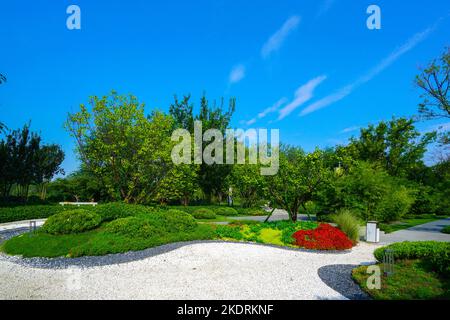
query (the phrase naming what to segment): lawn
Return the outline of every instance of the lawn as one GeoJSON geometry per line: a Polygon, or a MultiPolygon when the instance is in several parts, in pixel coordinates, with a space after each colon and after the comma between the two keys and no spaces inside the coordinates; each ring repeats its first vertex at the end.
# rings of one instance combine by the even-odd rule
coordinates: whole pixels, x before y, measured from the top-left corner
{"type": "Polygon", "coordinates": [[[228,221],[233,218],[226,216],[217,216],[213,219],[196,219],[190,214],[179,210],[169,209],[158,209],[139,206],[112,203],[88,210],[78,209],[61,212],[50,217],[42,228],[32,233],[28,233],[17,236],[3,243],[0,249],[9,255],[21,255],[25,257],[55,257],[64,256],[68,257],[93,256],[141,250],[169,243],[196,240],[228,240],[254,242],[286,246],[293,246],[292,234],[298,230],[312,229],[318,226],[316,222],[298,222],[294,224],[289,221],[281,221],[264,223],[252,221],[235,221],[227,225],[219,225],[210,222],[221,221],[228,221]]]}
{"type": "Polygon", "coordinates": [[[428,215],[424,215],[420,216],[406,217],[399,221],[394,222],[390,223],[380,223],[379,225],[380,229],[386,233],[390,233],[423,224],[446,218],[448,216],[428,215]]]}
{"type": "MultiPolygon", "coordinates": [[[[361,287],[365,291],[372,297],[377,300],[404,300],[427,299],[450,299],[450,281],[441,276],[437,273],[427,264],[420,260],[401,260],[394,265],[394,273],[389,276],[382,275],[381,280],[381,290],[375,289],[369,290],[366,285],[369,274],[366,273],[368,266],[361,266],[353,270],[352,274],[353,278],[361,287]]],[[[381,270],[383,270],[383,264],[378,264],[381,270]]]]}

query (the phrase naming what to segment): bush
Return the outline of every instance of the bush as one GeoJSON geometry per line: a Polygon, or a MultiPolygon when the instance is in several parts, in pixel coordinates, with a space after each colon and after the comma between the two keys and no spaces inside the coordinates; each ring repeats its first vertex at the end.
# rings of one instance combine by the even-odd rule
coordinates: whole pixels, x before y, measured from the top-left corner
{"type": "Polygon", "coordinates": [[[0,208],[0,223],[24,220],[35,219],[39,219],[48,218],[48,217],[64,211],[71,210],[66,207],[59,205],[25,205],[27,206],[8,207],[0,208]]]}
{"type": "Polygon", "coordinates": [[[217,215],[228,216],[234,216],[238,215],[238,214],[237,210],[231,207],[220,207],[216,209],[215,212],[217,215]]]}
{"type": "Polygon", "coordinates": [[[352,248],[353,244],[351,240],[339,229],[335,228],[328,224],[320,224],[318,228],[311,230],[300,230],[294,233],[293,236],[295,238],[297,246],[302,247],[309,249],[328,250],[343,250],[352,248]]]}
{"type": "Polygon", "coordinates": [[[441,232],[446,234],[450,234],[450,226],[448,226],[444,227],[441,231],[441,232]]]}
{"type": "Polygon", "coordinates": [[[43,226],[42,229],[44,232],[55,235],[66,234],[79,233],[94,229],[100,225],[101,221],[101,217],[97,214],[95,212],[82,209],[77,209],[75,210],[70,210],[59,213],[49,217],[43,226]]]}
{"type": "Polygon", "coordinates": [[[216,214],[212,210],[205,208],[201,208],[192,212],[192,215],[197,219],[214,219],[216,218],[216,214]]]}
{"type": "Polygon", "coordinates": [[[130,238],[148,238],[156,236],[162,236],[171,233],[188,232],[193,230],[196,228],[197,224],[193,218],[187,213],[177,210],[168,210],[166,211],[158,211],[148,215],[149,214],[128,217],[115,220],[107,224],[104,230],[106,232],[130,238]]]}
{"type": "Polygon", "coordinates": [[[351,241],[357,242],[359,239],[359,233],[360,225],[359,220],[356,215],[351,212],[350,210],[346,209],[342,209],[336,214],[330,216],[331,221],[337,224],[338,228],[344,232],[351,241]]]}
{"type": "Polygon", "coordinates": [[[129,238],[148,238],[154,236],[162,236],[165,232],[160,228],[156,227],[147,219],[140,217],[128,217],[124,218],[120,218],[108,223],[104,229],[105,232],[114,234],[122,236],[129,238]]]}
{"type": "Polygon", "coordinates": [[[218,225],[216,228],[216,235],[220,238],[225,239],[229,239],[242,240],[244,237],[242,233],[241,232],[241,228],[240,226],[236,226],[218,225]]]}
{"type": "Polygon", "coordinates": [[[407,259],[420,259],[425,261],[431,263],[438,272],[447,276],[450,276],[450,243],[445,242],[427,241],[420,241],[418,242],[406,242],[396,243],[376,249],[374,253],[375,258],[380,262],[382,262],[385,250],[389,249],[394,251],[394,259],[404,260],[407,259]]]}
{"type": "Polygon", "coordinates": [[[141,205],[132,205],[119,202],[114,202],[112,203],[102,204],[95,207],[95,212],[101,216],[103,222],[113,221],[114,220],[142,214],[148,214],[152,212],[152,209],[141,205]]]}

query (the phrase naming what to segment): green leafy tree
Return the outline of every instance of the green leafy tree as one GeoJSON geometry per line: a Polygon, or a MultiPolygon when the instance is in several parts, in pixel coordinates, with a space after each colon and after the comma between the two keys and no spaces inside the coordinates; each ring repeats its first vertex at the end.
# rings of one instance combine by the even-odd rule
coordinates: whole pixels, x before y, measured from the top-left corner
{"type": "Polygon", "coordinates": [[[352,138],[350,143],[347,147],[347,152],[354,159],[377,163],[381,164],[392,176],[407,176],[409,172],[418,166],[423,166],[423,157],[427,149],[427,145],[435,139],[435,133],[429,133],[422,136],[418,130],[414,127],[414,120],[410,119],[400,118],[386,122],[382,121],[377,125],[370,125],[366,128],[361,129],[359,138],[352,138]]]}
{"type": "Polygon", "coordinates": [[[199,188],[197,181],[198,181],[198,175],[199,165],[193,165],[181,164],[179,165],[175,165],[169,172],[166,177],[162,180],[155,197],[160,203],[165,204],[176,200],[186,207],[197,192],[199,188]]]}
{"type": "Polygon", "coordinates": [[[425,119],[450,118],[449,87],[450,89],[450,48],[446,48],[444,52],[439,59],[433,60],[420,74],[416,76],[415,83],[423,92],[421,96],[423,100],[419,106],[419,114],[425,119]]]}
{"type": "MultiPolygon", "coordinates": [[[[193,110],[193,106],[190,102],[189,94],[180,101],[175,96],[175,101],[170,107],[170,114],[175,120],[175,128],[184,128],[193,134],[193,125],[195,120],[201,121],[203,133],[209,129],[215,129],[220,130],[224,136],[225,131],[229,125],[235,109],[235,98],[230,99],[227,110],[224,110],[224,99],[221,99],[220,105],[217,105],[215,101],[211,105],[205,96],[202,97],[200,103],[200,110],[198,115],[194,115],[193,110]]],[[[199,170],[198,177],[198,182],[206,198],[206,202],[211,202],[212,196],[215,195],[219,197],[219,202],[225,188],[225,183],[232,169],[232,165],[220,164],[214,164],[210,165],[202,163],[199,170]]],[[[203,141],[203,149],[209,143],[203,141]]]]}
{"type": "Polygon", "coordinates": [[[159,112],[155,112],[146,118],[144,114],[144,105],[138,102],[137,98],[133,96],[122,96],[113,91],[110,95],[99,98],[95,96],[90,99],[91,111],[84,105],[80,105],[80,111],[74,114],[69,114],[66,123],[66,127],[77,142],[77,149],[81,159],[86,168],[101,180],[111,198],[124,200],[125,202],[140,203],[151,200],[161,181],[172,168],[170,153],[173,145],[170,139],[173,122],[172,118],[159,112]]]}
{"type": "Polygon", "coordinates": [[[40,148],[36,155],[36,159],[34,163],[34,183],[39,186],[39,195],[42,200],[46,199],[47,192],[47,188],[48,184],[51,180],[56,174],[64,174],[64,170],[60,167],[63,161],[65,156],[63,151],[59,145],[51,144],[53,145],[45,145],[40,148]]]}
{"type": "Polygon", "coordinates": [[[285,209],[288,213],[291,221],[296,222],[300,209],[307,213],[306,204],[313,199],[314,194],[334,175],[334,171],[327,166],[326,156],[324,152],[318,149],[311,153],[306,153],[302,150],[296,147],[282,146],[280,150],[279,161],[279,169],[278,174],[271,176],[265,176],[266,182],[266,191],[267,197],[273,207],[285,209]]]}

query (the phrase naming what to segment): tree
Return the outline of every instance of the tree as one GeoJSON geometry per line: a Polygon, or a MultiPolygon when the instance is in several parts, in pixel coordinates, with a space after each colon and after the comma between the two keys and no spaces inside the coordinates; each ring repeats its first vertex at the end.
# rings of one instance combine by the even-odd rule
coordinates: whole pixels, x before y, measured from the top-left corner
{"type": "Polygon", "coordinates": [[[198,189],[198,175],[199,165],[193,165],[181,164],[179,165],[175,165],[169,172],[166,177],[162,180],[155,197],[160,203],[165,204],[172,201],[177,201],[186,207],[194,196],[198,189]]]}
{"type": "Polygon", "coordinates": [[[313,152],[308,154],[296,147],[282,146],[280,151],[279,168],[278,174],[271,176],[265,176],[266,182],[266,191],[267,197],[273,207],[277,206],[287,211],[292,222],[296,222],[299,211],[301,208],[307,213],[306,202],[313,200],[314,195],[326,181],[334,175],[334,171],[328,167],[324,151],[317,149],[313,152]]]}
{"type": "MultiPolygon", "coordinates": [[[[184,97],[181,103],[175,96],[175,101],[170,107],[170,113],[175,121],[175,128],[182,128],[187,130],[193,134],[193,125],[195,120],[201,121],[203,132],[209,129],[215,129],[220,130],[224,136],[225,132],[230,122],[235,109],[235,98],[229,100],[228,110],[224,111],[224,99],[222,98],[219,107],[214,100],[212,107],[205,96],[201,97],[199,114],[194,116],[193,111],[193,105],[189,103],[190,95],[184,97]]],[[[231,165],[221,164],[215,164],[209,165],[203,162],[200,166],[198,177],[198,182],[206,198],[206,202],[211,202],[212,196],[217,195],[220,201],[225,186],[225,182],[232,169],[231,165]]],[[[202,150],[209,143],[204,141],[202,150]]]]}
{"type": "Polygon", "coordinates": [[[436,133],[428,133],[422,136],[416,129],[414,125],[414,120],[402,118],[396,119],[395,118],[388,122],[383,121],[376,125],[370,125],[366,128],[361,129],[359,138],[352,138],[350,143],[346,148],[351,157],[358,160],[380,163],[392,176],[406,176],[417,166],[423,166],[422,160],[426,150],[427,145],[435,139],[436,133]]]}
{"type": "Polygon", "coordinates": [[[60,167],[64,159],[64,153],[59,145],[51,144],[53,145],[48,145],[42,146],[39,150],[36,155],[36,159],[34,163],[34,183],[39,186],[39,193],[42,200],[46,199],[47,190],[47,186],[55,174],[64,174],[64,170],[60,167]]]}
{"type": "Polygon", "coordinates": [[[1,84],[7,81],[6,77],[2,74],[0,74],[0,84],[1,84]]]}
{"type": "Polygon", "coordinates": [[[74,114],[69,114],[66,123],[66,127],[77,142],[77,150],[84,166],[97,177],[101,180],[111,198],[133,203],[142,203],[151,200],[160,183],[173,166],[170,155],[173,144],[170,139],[173,122],[172,118],[159,112],[153,112],[148,118],[144,114],[144,105],[138,102],[137,98],[131,95],[127,96],[122,96],[113,91],[110,95],[99,98],[95,96],[90,99],[91,111],[84,105],[80,105],[80,111],[74,114]]]}
{"type": "Polygon", "coordinates": [[[450,86],[450,48],[446,48],[441,57],[432,61],[421,73],[422,74],[416,76],[415,82],[417,86],[423,90],[421,97],[423,100],[419,107],[419,112],[423,119],[450,118],[449,88],[450,86]]]}

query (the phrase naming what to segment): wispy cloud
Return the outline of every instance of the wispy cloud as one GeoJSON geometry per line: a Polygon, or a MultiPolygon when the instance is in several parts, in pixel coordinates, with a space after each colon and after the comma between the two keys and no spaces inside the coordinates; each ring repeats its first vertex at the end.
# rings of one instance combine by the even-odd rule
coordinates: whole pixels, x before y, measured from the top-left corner
{"type": "Polygon", "coordinates": [[[318,17],[319,17],[327,13],[332,7],[336,1],[337,0],[323,0],[321,4],[318,11],[317,16],[318,17]]]}
{"type": "Polygon", "coordinates": [[[324,75],[315,78],[311,80],[296,90],[295,94],[295,98],[287,105],[279,111],[278,121],[279,120],[283,119],[296,109],[311,99],[313,95],[315,88],[324,81],[327,77],[324,75]]]}
{"type": "Polygon", "coordinates": [[[352,127],[348,127],[340,131],[341,135],[342,134],[353,132],[358,130],[362,127],[358,126],[350,126],[352,127]]]}
{"type": "Polygon", "coordinates": [[[368,72],[352,83],[342,88],[336,92],[321,99],[302,110],[299,116],[303,116],[321,109],[341,100],[351,94],[355,89],[371,80],[392,64],[403,55],[412,49],[427,38],[435,29],[436,25],[428,28],[423,31],[416,34],[405,43],[394,51],[368,72]]]}
{"type": "Polygon", "coordinates": [[[262,57],[265,59],[269,57],[273,52],[278,50],[281,46],[289,34],[296,29],[300,22],[300,16],[293,16],[286,20],[281,28],[273,34],[263,46],[261,52],[262,57]]]}
{"type": "Polygon", "coordinates": [[[285,104],[288,100],[287,98],[283,97],[274,104],[271,106],[265,109],[261,112],[254,118],[246,122],[245,123],[245,124],[250,125],[254,124],[256,121],[265,117],[269,114],[277,111],[281,106],[285,104]]]}
{"type": "Polygon", "coordinates": [[[232,84],[236,83],[240,81],[244,78],[246,73],[246,69],[244,65],[243,64],[239,64],[239,65],[234,66],[231,71],[229,77],[229,83],[232,84]]]}

